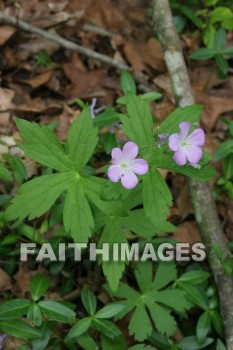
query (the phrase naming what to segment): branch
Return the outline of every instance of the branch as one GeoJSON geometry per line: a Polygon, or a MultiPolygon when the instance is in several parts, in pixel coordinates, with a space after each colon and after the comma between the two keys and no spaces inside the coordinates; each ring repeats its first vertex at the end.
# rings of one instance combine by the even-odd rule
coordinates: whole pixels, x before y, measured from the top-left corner
{"type": "MultiPolygon", "coordinates": [[[[194,179],[189,179],[188,184],[197,222],[199,226],[203,241],[205,245],[209,262],[219,293],[221,312],[225,329],[225,333],[228,350],[233,350],[233,286],[232,279],[226,276],[225,272],[214,251],[213,246],[217,244],[221,249],[226,258],[230,253],[228,249],[223,231],[218,217],[216,205],[211,193],[211,189],[208,184],[194,179]]],[[[181,45],[173,21],[173,19],[168,0],[154,0],[154,19],[155,25],[154,29],[158,36],[162,46],[166,63],[169,73],[177,105],[183,107],[190,105],[194,103],[194,99],[191,88],[187,70],[182,52],[181,45]]]]}
{"type": "Polygon", "coordinates": [[[6,14],[2,11],[0,11],[0,22],[12,25],[17,27],[22,30],[27,32],[36,34],[48,40],[52,41],[69,50],[75,51],[87,57],[96,59],[102,62],[120,69],[124,69],[129,70],[130,68],[126,65],[105,55],[99,53],[83,47],[79,45],[65,39],[56,34],[53,34],[45,30],[41,29],[29,24],[28,23],[17,18],[6,14]]]}

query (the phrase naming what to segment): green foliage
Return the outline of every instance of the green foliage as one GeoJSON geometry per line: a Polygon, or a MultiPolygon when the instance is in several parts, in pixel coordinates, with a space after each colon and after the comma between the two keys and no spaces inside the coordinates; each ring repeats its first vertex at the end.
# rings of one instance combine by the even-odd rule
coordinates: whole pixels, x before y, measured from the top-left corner
{"type": "Polygon", "coordinates": [[[220,28],[215,34],[213,45],[213,47],[207,48],[203,48],[193,52],[190,57],[191,58],[195,60],[202,60],[215,59],[216,64],[220,70],[224,75],[227,75],[229,66],[228,64],[228,60],[232,57],[233,53],[233,46],[229,47],[226,47],[226,33],[224,29],[220,28]]]}
{"type": "Polygon", "coordinates": [[[176,329],[176,323],[174,318],[170,314],[172,310],[183,312],[187,307],[183,292],[178,289],[174,289],[168,288],[165,290],[162,289],[176,279],[176,271],[173,264],[167,263],[160,263],[156,272],[154,279],[152,275],[152,264],[148,262],[149,263],[139,263],[135,272],[135,275],[140,291],[136,291],[124,283],[120,283],[119,287],[116,292],[112,292],[106,285],[106,288],[113,296],[122,299],[118,302],[125,306],[124,310],[117,315],[117,319],[121,318],[133,310],[133,314],[130,320],[129,327],[130,335],[134,335],[135,339],[139,341],[143,341],[151,335],[153,328],[150,318],[150,316],[158,330],[168,336],[173,335],[176,329]],[[143,323],[139,322],[143,319],[143,323]]]}
{"type": "Polygon", "coordinates": [[[50,280],[47,276],[43,275],[36,275],[32,277],[30,285],[31,294],[34,301],[38,301],[48,289],[50,285],[50,280]]]}
{"type": "Polygon", "coordinates": [[[121,312],[124,306],[119,304],[109,304],[96,312],[96,308],[97,302],[95,295],[87,288],[82,288],[81,298],[84,306],[89,316],[82,319],[75,323],[75,324],[71,329],[66,337],[66,342],[69,342],[75,339],[79,342],[79,337],[86,333],[90,327],[91,327],[99,331],[100,333],[108,338],[113,339],[121,334],[119,329],[110,321],[106,319],[111,318],[121,312]]]}

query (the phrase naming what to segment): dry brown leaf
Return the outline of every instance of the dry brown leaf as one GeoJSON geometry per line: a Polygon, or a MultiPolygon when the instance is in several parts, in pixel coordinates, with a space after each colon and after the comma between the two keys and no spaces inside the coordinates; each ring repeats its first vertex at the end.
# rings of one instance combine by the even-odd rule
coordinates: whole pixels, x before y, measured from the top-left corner
{"type": "Polygon", "coordinates": [[[11,109],[13,105],[12,102],[13,97],[14,99],[15,93],[15,92],[9,89],[4,88],[0,87],[0,112],[2,112],[7,111],[11,109]]]}
{"type": "Polygon", "coordinates": [[[189,214],[193,213],[193,209],[189,194],[187,185],[186,185],[181,189],[179,197],[177,199],[177,203],[179,211],[179,216],[183,219],[185,219],[189,214]]]}
{"type": "Polygon", "coordinates": [[[1,293],[12,289],[12,281],[10,276],[1,268],[0,269],[0,291],[1,293]]]}
{"type": "Polygon", "coordinates": [[[169,76],[163,74],[161,75],[160,75],[154,79],[153,78],[153,83],[162,90],[163,90],[166,96],[167,96],[171,103],[175,105],[175,100],[173,91],[171,83],[169,76]]]}
{"type": "Polygon", "coordinates": [[[68,63],[63,65],[63,68],[67,76],[71,82],[70,86],[67,90],[67,97],[69,101],[78,98],[86,98],[104,96],[106,95],[106,91],[102,87],[102,83],[104,78],[106,74],[105,70],[101,69],[96,70],[88,72],[83,72],[79,70],[74,68],[72,64],[68,63]]]}
{"type": "Polygon", "coordinates": [[[128,41],[124,47],[124,52],[128,60],[134,69],[135,71],[139,72],[148,71],[148,66],[162,73],[165,69],[165,64],[162,51],[160,44],[157,40],[151,38],[146,42],[136,42],[128,41]]]}
{"type": "Polygon", "coordinates": [[[230,97],[218,96],[221,94],[221,90],[217,90],[216,92],[211,92],[205,93],[202,91],[196,91],[195,89],[195,94],[196,102],[204,105],[204,112],[201,120],[203,124],[207,130],[212,130],[215,125],[217,120],[219,116],[225,113],[233,111],[233,101],[232,97],[230,97]]]}
{"type": "Polygon", "coordinates": [[[202,241],[198,227],[196,222],[194,221],[188,221],[179,225],[177,229],[177,232],[172,235],[172,238],[182,243],[188,243],[193,244],[197,242],[202,242],[202,241]]]}
{"type": "Polygon", "coordinates": [[[19,295],[24,297],[26,293],[30,291],[30,279],[31,279],[30,275],[30,271],[27,270],[25,266],[25,264],[21,264],[20,263],[18,272],[14,275],[14,279],[16,283],[15,290],[16,288],[15,293],[18,297],[19,295]]]}
{"type": "Polygon", "coordinates": [[[53,74],[53,70],[48,70],[39,74],[32,78],[25,80],[18,80],[18,81],[29,85],[33,88],[36,88],[47,83],[51,78],[53,74]]]}
{"type": "Polygon", "coordinates": [[[6,41],[10,39],[12,35],[16,32],[17,29],[14,27],[7,25],[0,25],[0,45],[4,45],[6,41]]]}
{"type": "Polygon", "coordinates": [[[77,117],[79,113],[79,111],[71,109],[70,107],[65,104],[62,113],[58,116],[59,120],[59,123],[56,129],[56,134],[60,140],[64,141],[67,137],[71,124],[77,117]]]}

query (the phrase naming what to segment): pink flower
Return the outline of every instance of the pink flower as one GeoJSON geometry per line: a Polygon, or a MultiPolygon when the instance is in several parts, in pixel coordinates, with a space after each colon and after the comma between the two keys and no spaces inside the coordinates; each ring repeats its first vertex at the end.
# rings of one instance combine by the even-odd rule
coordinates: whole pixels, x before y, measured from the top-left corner
{"type": "Polygon", "coordinates": [[[181,166],[185,165],[188,161],[190,164],[195,165],[198,163],[202,156],[202,150],[200,147],[204,145],[205,139],[205,135],[203,129],[199,128],[195,130],[188,136],[189,131],[191,124],[190,122],[181,122],[179,126],[180,129],[180,133],[174,134],[169,137],[169,148],[173,151],[175,151],[173,158],[176,163],[181,166]]]}
{"type": "Polygon", "coordinates": [[[127,189],[131,189],[135,187],[138,183],[138,177],[134,174],[141,175],[147,173],[148,169],[148,164],[146,160],[142,159],[135,159],[138,154],[138,146],[134,142],[128,141],[124,146],[122,150],[119,148],[113,148],[111,153],[112,157],[112,164],[108,170],[108,175],[109,179],[113,182],[117,182],[121,179],[122,185],[127,189]]]}

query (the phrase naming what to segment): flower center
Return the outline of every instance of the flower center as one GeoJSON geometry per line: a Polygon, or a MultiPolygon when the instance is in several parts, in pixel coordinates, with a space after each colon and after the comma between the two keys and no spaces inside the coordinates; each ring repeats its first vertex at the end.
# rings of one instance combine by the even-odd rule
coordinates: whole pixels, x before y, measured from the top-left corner
{"type": "Polygon", "coordinates": [[[129,165],[126,161],[122,161],[120,164],[120,166],[122,170],[123,171],[124,171],[128,170],[129,166],[129,165]]]}

